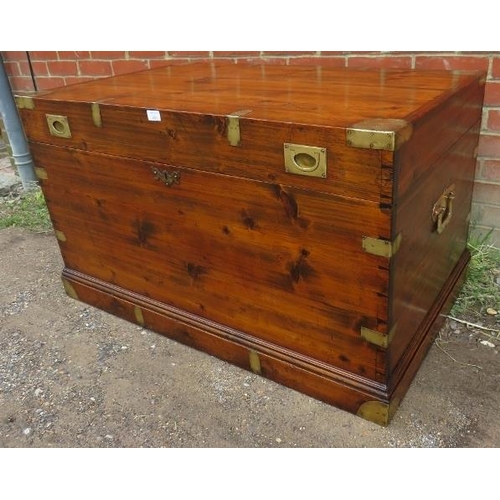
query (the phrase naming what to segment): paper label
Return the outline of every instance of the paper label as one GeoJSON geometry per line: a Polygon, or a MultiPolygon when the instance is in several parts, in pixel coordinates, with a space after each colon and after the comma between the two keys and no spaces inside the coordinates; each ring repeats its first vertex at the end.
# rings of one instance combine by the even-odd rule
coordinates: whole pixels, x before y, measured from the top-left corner
{"type": "Polygon", "coordinates": [[[157,121],[157,122],[161,121],[161,116],[159,111],[157,110],[147,110],[147,115],[148,121],[157,121]]]}

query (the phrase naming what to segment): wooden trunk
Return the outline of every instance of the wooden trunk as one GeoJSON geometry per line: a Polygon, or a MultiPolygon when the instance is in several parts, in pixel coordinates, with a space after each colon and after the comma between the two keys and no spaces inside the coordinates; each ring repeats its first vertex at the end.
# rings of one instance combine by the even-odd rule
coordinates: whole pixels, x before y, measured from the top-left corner
{"type": "Polygon", "coordinates": [[[485,77],[480,73],[398,70],[353,70],[314,66],[278,66],[219,63],[177,65],[84,83],[16,99],[64,260],[63,283],[68,295],[380,424],[388,423],[410,384],[461,283],[470,257],[466,245],[485,77]]]}

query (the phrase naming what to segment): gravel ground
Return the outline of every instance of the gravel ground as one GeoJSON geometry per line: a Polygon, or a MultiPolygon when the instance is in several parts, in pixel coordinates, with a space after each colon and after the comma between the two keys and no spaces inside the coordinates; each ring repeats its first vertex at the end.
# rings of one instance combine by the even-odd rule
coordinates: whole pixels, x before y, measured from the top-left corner
{"type": "Polygon", "coordinates": [[[60,282],[62,263],[55,238],[50,234],[35,234],[23,229],[9,228],[0,231],[1,260],[0,265],[0,448],[382,448],[409,447],[430,448],[463,447],[497,448],[500,444],[500,422],[497,415],[500,404],[500,356],[495,342],[480,343],[488,339],[456,322],[449,322],[441,333],[441,343],[432,347],[390,426],[383,428],[117,318],[67,297],[60,282]]]}

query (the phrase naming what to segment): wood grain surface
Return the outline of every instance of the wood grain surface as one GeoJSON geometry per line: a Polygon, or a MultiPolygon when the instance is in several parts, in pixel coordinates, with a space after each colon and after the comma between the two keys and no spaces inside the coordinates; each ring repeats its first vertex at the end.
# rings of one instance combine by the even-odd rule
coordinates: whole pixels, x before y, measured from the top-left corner
{"type": "Polygon", "coordinates": [[[347,127],[354,123],[371,118],[414,119],[428,113],[430,109],[472,82],[478,72],[449,72],[436,70],[418,71],[394,69],[352,69],[321,66],[296,66],[262,65],[213,61],[163,67],[47,91],[38,95],[37,100],[68,102],[97,102],[122,108],[154,109],[223,116],[243,110],[249,111],[246,118],[285,123],[306,124],[330,127],[347,127]]]}

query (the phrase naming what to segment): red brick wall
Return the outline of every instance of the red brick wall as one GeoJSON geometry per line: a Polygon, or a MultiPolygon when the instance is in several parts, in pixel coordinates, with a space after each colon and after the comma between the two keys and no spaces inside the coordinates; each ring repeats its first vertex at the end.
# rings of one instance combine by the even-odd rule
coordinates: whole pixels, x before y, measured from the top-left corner
{"type": "Polygon", "coordinates": [[[124,51],[120,52],[68,51],[40,51],[20,52],[11,51],[2,53],[14,92],[42,90],[92,79],[196,59],[207,59],[222,58],[234,61],[250,59],[272,64],[295,64],[317,62],[344,67],[360,67],[456,69],[480,69],[488,71],[481,137],[478,152],[478,164],[472,218],[474,235],[486,235],[493,227],[492,240],[500,247],[500,52],[313,52],[254,51],[242,52],[220,51],[193,51],[189,52],[163,51],[124,51]]]}

